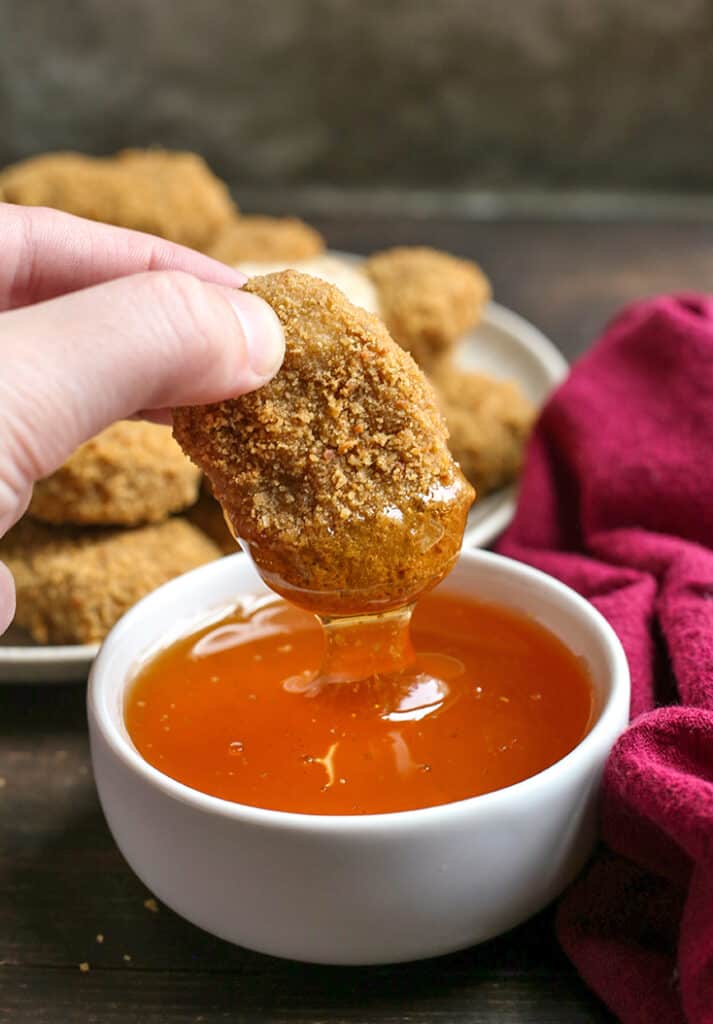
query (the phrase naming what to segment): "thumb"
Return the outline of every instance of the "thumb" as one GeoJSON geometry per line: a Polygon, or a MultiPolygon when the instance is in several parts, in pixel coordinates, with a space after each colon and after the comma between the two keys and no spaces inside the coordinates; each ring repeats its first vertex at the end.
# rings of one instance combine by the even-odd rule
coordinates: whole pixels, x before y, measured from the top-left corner
{"type": "Polygon", "coordinates": [[[7,526],[8,494],[21,506],[32,483],[54,471],[78,445],[115,420],[145,410],[216,401],[253,390],[271,379],[285,355],[282,328],[273,310],[255,295],[204,282],[184,272],[168,271],[129,276],[0,316],[0,535],[7,526]]]}

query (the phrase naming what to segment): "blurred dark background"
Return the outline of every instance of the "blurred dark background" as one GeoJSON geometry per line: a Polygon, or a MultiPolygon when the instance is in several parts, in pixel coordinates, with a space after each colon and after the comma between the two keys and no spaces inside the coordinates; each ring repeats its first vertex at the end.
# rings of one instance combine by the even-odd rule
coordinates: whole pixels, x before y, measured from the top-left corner
{"type": "Polygon", "coordinates": [[[322,186],[461,190],[584,189],[702,192],[713,187],[713,4],[708,0],[441,0],[74,0],[0,0],[0,165],[45,149],[72,148],[103,155],[126,145],[157,144],[200,151],[236,189],[322,186]]]}

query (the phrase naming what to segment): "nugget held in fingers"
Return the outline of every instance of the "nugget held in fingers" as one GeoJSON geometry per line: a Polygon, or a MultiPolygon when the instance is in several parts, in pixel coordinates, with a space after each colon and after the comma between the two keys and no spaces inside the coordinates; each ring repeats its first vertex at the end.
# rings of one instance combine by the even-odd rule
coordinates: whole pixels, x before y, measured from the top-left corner
{"type": "Polygon", "coordinates": [[[218,234],[207,251],[208,255],[225,263],[233,265],[246,261],[253,262],[284,262],[305,260],[321,254],[325,249],[325,241],[319,232],[300,219],[291,217],[282,218],[258,215],[244,215],[226,224],[218,234]]]}
{"type": "Polygon", "coordinates": [[[481,496],[516,479],[521,468],[525,446],[535,415],[534,407],[514,381],[497,379],[451,365],[444,364],[431,376],[450,434],[449,446],[467,478],[472,482],[481,496]]]}
{"type": "Polygon", "coordinates": [[[476,264],[433,249],[422,247],[398,247],[375,254],[366,261],[365,268],[377,290],[381,315],[393,338],[411,353],[422,368],[429,369],[448,352],[464,333],[478,322],[484,305],[490,297],[490,283],[476,264]]]}
{"type": "Polygon", "coordinates": [[[474,495],[448,451],[446,429],[430,385],[409,355],[396,345],[379,319],[352,305],[332,285],[292,270],[252,279],[245,288],[270,303],[286,330],[286,357],[275,379],[256,392],[217,404],[174,410],[174,434],[185,450],[205,472],[236,533],[243,540],[267,584],[296,603],[325,615],[355,614],[396,607],[411,600],[449,572],[459,552],[465,520],[474,495]]]}
{"type": "Polygon", "coordinates": [[[197,500],[201,473],[186,457],[171,435],[170,428],[150,423],[123,421],[114,424],[83,445],[53,474],[35,484],[29,512],[32,517],[52,524],[99,525],[118,525],[131,526],[162,521],[170,515],[191,505],[197,500]]]}
{"type": "Polygon", "coordinates": [[[4,201],[29,206],[45,206],[93,220],[146,232],[196,248],[205,248],[225,222],[235,217],[236,209],[225,184],[212,173],[202,158],[193,153],[154,149],[147,150],[129,149],[111,157],[98,158],[72,152],[47,153],[10,166],[0,173],[0,195],[4,201]]]}
{"type": "Polygon", "coordinates": [[[6,563],[15,578],[17,597],[16,622],[39,643],[62,644],[98,643],[126,610],[153,589],[176,576],[220,557],[220,551],[199,531],[180,518],[134,530],[81,529],[48,526],[24,518],[0,542],[0,559],[6,563]]]}

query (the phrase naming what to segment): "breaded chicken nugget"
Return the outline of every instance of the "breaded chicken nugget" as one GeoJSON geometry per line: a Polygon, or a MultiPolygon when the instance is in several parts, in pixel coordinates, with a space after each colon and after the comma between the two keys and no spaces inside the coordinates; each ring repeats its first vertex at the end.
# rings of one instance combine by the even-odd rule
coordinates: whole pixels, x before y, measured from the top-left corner
{"type": "Polygon", "coordinates": [[[525,444],[534,420],[535,410],[516,382],[498,379],[443,363],[431,378],[450,433],[449,447],[465,474],[481,496],[513,480],[518,474],[522,464],[525,444]]]}
{"type": "Polygon", "coordinates": [[[198,495],[200,476],[198,469],[188,460],[172,437],[170,428],[145,422],[122,421],[114,424],[80,447],[58,471],[35,485],[29,511],[32,517],[52,524],[133,525],[158,522],[194,503],[198,495]]]}
{"type": "Polygon", "coordinates": [[[239,548],[226,523],[222,508],[219,503],[210,492],[209,487],[205,481],[204,482],[198,502],[186,511],[185,517],[195,526],[208,536],[224,555],[233,554],[237,552],[239,548]]]}
{"type": "Polygon", "coordinates": [[[219,557],[220,553],[208,538],[181,518],[134,530],[113,530],[49,527],[25,518],[0,540],[0,559],[6,563],[15,577],[17,596],[16,622],[39,643],[66,644],[99,642],[124,612],[139,599],[167,580],[219,557]]]}
{"type": "Polygon", "coordinates": [[[393,342],[380,319],[352,305],[332,285],[292,270],[250,280],[246,289],[272,304],[285,329],[287,349],[283,367],[271,382],[256,392],[223,403],[174,410],[174,434],[185,450],[205,472],[236,533],[244,541],[267,584],[296,603],[324,615],[346,615],[399,607],[442,578],[451,568],[459,552],[465,520],[474,494],[448,452],[446,429],[430,385],[409,355],[393,342]]]}
{"type": "Polygon", "coordinates": [[[377,289],[381,316],[394,339],[412,354],[421,367],[428,370],[480,319],[482,310],[491,293],[490,284],[478,266],[470,262],[430,248],[401,247],[383,251],[372,256],[365,262],[365,269],[377,289]]]}
{"type": "Polygon", "coordinates": [[[236,209],[225,184],[215,177],[202,159],[194,153],[153,150],[126,150],[113,157],[97,158],[71,152],[49,153],[20,162],[0,172],[0,193],[5,201],[28,206],[46,206],[94,220],[147,232],[196,248],[206,247],[225,222],[235,217],[236,209]]]}
{"type": "Polygon", "coordinates": [[[225,263],[233,265],[245,261],[299,261],[320,255],[325,249],[325,240],[318,231],[300,219],[289,217],[282,218],[258,215],[243,215],[224,226],[207,251],[208,255],[225,263]]]}

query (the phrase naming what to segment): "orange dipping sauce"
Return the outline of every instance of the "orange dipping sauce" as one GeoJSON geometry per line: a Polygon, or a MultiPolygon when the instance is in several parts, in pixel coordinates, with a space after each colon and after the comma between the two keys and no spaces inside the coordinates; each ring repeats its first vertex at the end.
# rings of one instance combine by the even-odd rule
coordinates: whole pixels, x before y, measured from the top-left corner
{"type": "Polygon", "coordinates": [[[349,815],[402,811],[452,802],[506,787],[538,773],[572,751],[589,729],[593,697],[590,678],[582,661],[542,626],[513,611],[436,591],[421,598],[413,617],[412,638],[419,655],[418,668],[424,672],[404,690],[392,680],[326,684],[315,693],[292,684],[320,666],[324,641],[317,619],[273,596],[247,599],[227,616],[164,649],[141,669],[128,695],[124,716],[131,738],[144,759],[169,776],[197,790],[241,804],[306,814],[349,815]],[[434,689],[427,670],[445,667],[446,688],[434,689]]]}

